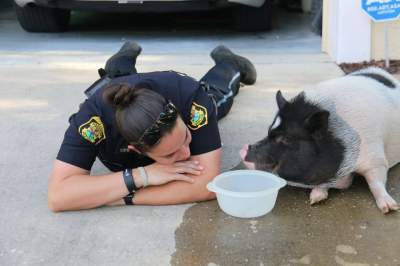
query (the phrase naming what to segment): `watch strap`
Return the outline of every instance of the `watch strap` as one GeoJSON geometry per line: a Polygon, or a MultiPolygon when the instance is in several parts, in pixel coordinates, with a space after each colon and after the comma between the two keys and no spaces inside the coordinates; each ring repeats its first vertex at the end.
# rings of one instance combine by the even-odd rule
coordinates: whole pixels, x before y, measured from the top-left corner
{"type": "Polygon", "coordinates": [[[137,188],[135,184],[134,179],[132,172],[132,169],[125,169],[123,172],[123,176],[125,184],[129,193],[131,193],[137,190],[137,188]]]}
{"type": "Polygon", "coordinates": [[[123,199],[125,203],[125,205],[134,205],[133,203],[134,193],[132,193],[124,197],[123,198],[123,199]]]}

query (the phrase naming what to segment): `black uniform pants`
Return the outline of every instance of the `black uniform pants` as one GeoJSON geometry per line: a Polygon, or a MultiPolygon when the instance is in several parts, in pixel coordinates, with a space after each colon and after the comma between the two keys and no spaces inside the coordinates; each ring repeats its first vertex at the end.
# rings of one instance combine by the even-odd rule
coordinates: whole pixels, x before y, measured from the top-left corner
{"type": "Polygon", "coordinates": [[[227,115],[231,108],[233,103],[233,97],[238,93],[240,86],[240,73],[238,69],[232,64],[228,62],[224,63],[217,64],[207,72],[204,76],[200,81],[202,87],[209,95],[213,100],[217,108],[217,114],[218,120],[222,118],[227,115]]]}
{"type": "MultiPolygon", "coordinates": [[[[237,94],[240,87],[240,73],[236,66],[228,62],[223,62],[217,64],[213,67],[201,78],[200,82],[201,86],[211,98],[216,107],[218,120],[227,115],[231,108],[233,103],[233,97],[237,94]]],[[[102,78],[97,81],[84,92],[89,98],[98,89],[108,84],[111,80],[104,72],[102,78]]],[[[123,75],[129,75],[137,73],[135,65],[129,73],[123,73],[123,75]]],[[[118,68],[118,64],[113,67],[118,68]]]]}

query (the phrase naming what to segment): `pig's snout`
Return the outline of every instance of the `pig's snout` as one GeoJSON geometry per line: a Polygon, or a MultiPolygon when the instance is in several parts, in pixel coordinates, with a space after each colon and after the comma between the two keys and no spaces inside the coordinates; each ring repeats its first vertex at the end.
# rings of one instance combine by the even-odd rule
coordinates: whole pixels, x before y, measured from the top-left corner
{"type": "Polygon", "coordinates": [[[246,158],[249,146],[250,145],[247,144],[243,145],[243,146],[239,153],[240,153],[240,156],[243,161],[245,161],[245,157],[246,158]]]}
{"type": "Polygon", "coordinates": [[[255,169],[255,164],[251,162],[246,161],[246,157],[249,150],[249,145],[247,144],[245,144],[240,151],[240,156],[243,162],[248,169],[255,169]]]}

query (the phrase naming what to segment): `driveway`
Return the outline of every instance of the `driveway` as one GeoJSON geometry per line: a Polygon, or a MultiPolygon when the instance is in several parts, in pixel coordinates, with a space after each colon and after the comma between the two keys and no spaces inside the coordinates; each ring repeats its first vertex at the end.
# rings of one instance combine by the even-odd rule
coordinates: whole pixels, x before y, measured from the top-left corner
{"type": "MultiPolygon", "coordinates": [[[[279,88],[287,96],[293,96],[303,88],[317,82],[342,75],[341,70],[324,54],[320,52],[320,38],[308,31],[309,19],[306,15],[294,14],[287,18],[277,15],[274,30],[266,33],[246,34],[233,32],[219,14],[209,16],[205,26],[199,26],[201,17],[192,16],[175,18],[172,22],[167,23],[171,17],[159,18],[161,26],[152,22],[138,26],[139,18],[127,25],[126,19],[109,26],[115,15],[100,16],[91,14],[79,14],[74,17],[72,31],[60,34],[34,34],[22,32],[11,9],[2,9],[0,14],[0,146],[2,151],[0,155],[0,265],[230,265],[400,265],[400,213],[381,215],[365,182],[359,178],[347,192],[333,191],[328,201],[312,207],[308,204],[308,190],[286,187],[279,193],[276,206],[271,214],[255,219],[239,219],[228,216],[219,209],[216,201],[196,204],[162,207],[106,207],[88,211],[70,212],[54,214],[47,209],[47,187],[48,175],[67,126],[68,117],[84,99],[83,91],[97,78],[97,69],[103,66],[106,59],[120,47],[124,40],[136,40],[144,49],[137,63],[139,72],[172,69],[200,78],[213,64],[208,55],[212,48],[221,43],[246,56],[255,63],[259,76],[256,85],[242,88],[229,115],[220,122],[223,145],[223,172],[236,166],[240,161],[238,152],[243,143],[252,143],[263,137],[276,110],[274,95],[279,88]]],[[[390,172],[388,190],[396,200],[400,201],[399,167],[390,172]]],[[[93,173],[103,173],[107,170],[96,162],[93,173]]]]}

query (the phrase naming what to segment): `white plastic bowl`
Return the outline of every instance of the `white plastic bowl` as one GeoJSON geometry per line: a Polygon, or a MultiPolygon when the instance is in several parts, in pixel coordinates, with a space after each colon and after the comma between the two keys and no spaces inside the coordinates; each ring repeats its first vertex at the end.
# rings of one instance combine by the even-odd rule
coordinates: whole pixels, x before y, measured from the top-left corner
{"type": "Polygon", "coordinates": [[[236,170],[223,173],[214,178],[214,180],[207,185],[208,190],[216,193],[218,203],[221,209],[228,214],[236,217],[245,218],[249,218],[258,217],[266,214],[272,210],[275,204],[277,196],[279,190],[287,184],[285,180],[270,173],[256,170],[236,170]]]}

